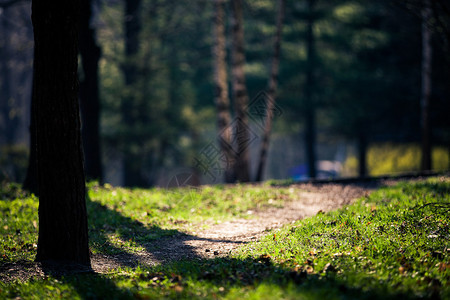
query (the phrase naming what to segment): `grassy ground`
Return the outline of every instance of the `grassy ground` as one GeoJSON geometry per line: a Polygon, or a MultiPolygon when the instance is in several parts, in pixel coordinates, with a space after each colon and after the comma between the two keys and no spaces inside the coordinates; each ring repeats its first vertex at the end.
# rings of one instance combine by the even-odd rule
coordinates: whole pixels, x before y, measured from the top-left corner
{"type": "MultiPolygon", "coordinates": [[[[169,265],[120,269],[106,275],[86,274],[58,277],[47,274],[45,278],[33,279],[24,282],[0,283],[0,298],[78,298],[145,299],[160,298],[297,299],[332,299],[351,298],[362,299],[395,298],[435,298],[450,299],[450,236],[449,231],[450,179],[435,178],[423,182],[402,183],[394,187],[384,188],[350,206],[328,213],[316,215],[267,234],[260,242],[246,245],[236,253],[226,258],[177,262],[169,265]]],[[[92,183],[89,193],[91,248],[94,252],[136,251],[139,247],[139,232],[151,233],[149,239],[179,234],[188,228],[200,228],[208,223],[245,215],[246,211],[256,206],[277,205],[289,197],[290,189],[257,186],[211,187],[200,190],[128,190],[109,187],[101,188],[92,183]]],[[[0,193],[3,199],[0,203],[1,263],[34,259],[36,241],[37,199],[23,195],[17,186],[6,186],[0,193]]]]}

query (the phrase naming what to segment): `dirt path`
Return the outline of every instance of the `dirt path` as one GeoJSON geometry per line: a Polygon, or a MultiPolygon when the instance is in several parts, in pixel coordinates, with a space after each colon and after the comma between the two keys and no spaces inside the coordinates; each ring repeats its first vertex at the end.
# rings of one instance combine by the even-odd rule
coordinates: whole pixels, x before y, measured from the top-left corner
{"type": "Polygon", "coordinates": [[[300,190],[293,201],[287,201],[282,208],[274,208],[258,211],[248,211],[254,218],[246,219],[238,219],[213,225],[206,230],[189,234],[166,238],[144,245],[147,251],[132,254],[104,255],[95,255],[92,259],[92,265],[94,270],[99,273],[106,273],[118,267],[144,265],[149,266],[185,258],[194,259],[202,259],[228,255],[232,251],[243,244],[257,240],[269,230],[277,228],[308,216],[314,215],[321,211],[329,211],[351,203],[356,199],[367,194],[380,184],[373,184],[355,185],[326,184],[320,185],[303,184],[294,186],[300,190]]]}
{"type": "MultiPolygon", "coordinates": [[[[142,246],[147,250],[136,253],[123,253],[115,255],[93,255],[91,261],[93,270],[98,273],[109,273],[120,267],[134,267],[138,265],[150,266],[182,259],[206,259],[221,256],[225,256],[238,247],[246,243],[257,240],[269,230],[278,228],[284,225],[315,214],[321,211],[329,211],[351,203],[356,199],[368,194],[375,188],[390,183],[384,182],[375,182],[360,184],[307,184],[295,185],[294,200],[285,202],[281,208],[273,208],[257,211],[247,211],[254,217],[247,219],[238,219],[213,225],[206,230],[164,238],[142,246]]],[[[18,279],[27,280],[32,277],[44,277],[49,271],[39,263],[26,261],[0,265],[0,281],[7,282],[18,279]]],[[[77,266],[73,266],[60,270],[62,274],[88,271],[77,266]]]]}

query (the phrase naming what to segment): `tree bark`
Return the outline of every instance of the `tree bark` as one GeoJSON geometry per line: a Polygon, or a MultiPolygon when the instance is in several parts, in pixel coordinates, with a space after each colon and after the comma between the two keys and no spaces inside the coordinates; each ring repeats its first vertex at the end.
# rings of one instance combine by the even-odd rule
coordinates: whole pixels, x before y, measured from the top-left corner
{"type": "Polygon", "coordinates": [[[273,112],[276,99],[276,92],[278,81],[280,58],[280,54],[283,22],[285,10],[285,0],[278,0],[278,11],[276,23],[276,29],[274,45],[274,49],[270,72],[270,77],[268,85],[268,99],[266,99],[266,117],[263,138],[260,151],[260,158],[256,176],[256,181],[262,181],[268,154],[270,135],[272,127],[273,112]]]}
{"type": "Polygon", "coordinates": [[[213,64],[214,70],[214,82],[215,88],[214,93],[217,112],[217,127],[219,135],[218,138],[219,146],[225,159],[225,182],[230,183],[235,181],[234,168],[234,158],[231,139],[232,134],[230,110],[230,104],[228,92],[227,76],[226,55],[225,21],[225,0],[215,0],[214,3],[215,9],[213,39],[214,37],[213,54],[214,60],[213,64]]]}
{"type": "Polygon", "coordinates": [[[315,86],[314,70],[315,64],[315,43],[313,30],[314,20],[313,13],[315,0],[307,0],[308,9],[307,30],[307,52],[306,77],[305,98],[306,102],[305,117],[305,140],[307,161],[309,176],[311,178],[316,178],[316,155],[315,151],[316,137],[316,120],[315,115],[316,111],[313,97],[313,93],[315,86]]]}
{"type": "Polygon", "coordinates": [[[250,134],[248,130],[248,118],[246,110],[248,103],[248,97],[244,69],[245,61],[244,40],[243,21],[242,0],[231,0],[232,22],[232,83],[234,103],[236,119],[235,126],[235,135],[234,139],[237,143],[236,147],[237,151],[235,166],[236,179],[240,182],[246,182],[250,181],[249,168],[249,152],[250,134]]]}
{"type": "Polygon", "coordinates": [[[431,17],[431,9],[429,0],[424,0],[424,6],[422,10],[422,77],[421,108],[421,120],[422,142],[422,148],[421,171],[428,171],[432,169],[431,148],[431,121],[429,116],[431,92],[431,63],[432,57],[431,34],[431,30],[429,27],[429,21],[431,17]]]}
{"type": "Polygon", "coordinates": [[[83,77],[80,83],[80,103],[82,119],[82,128],[83,142],[85,157],[85,167],[87,180],[98,180],[101,182],[103,177],[101,159],[100,134],[100,106],[98,82],[98,63],[101,53],[100,47],[96,44],[95,37],[95,30],[90,25],[92,12],[91,7],[91,0],[81,0],[80,40],[79,47],[83,72],[83,77]]]}
{"type": "Polygon", "coordinates": [[[36,123],[36,142],[39,189],[39,233],[36,260],[41,262],[54,261],[60,263],[70,262],[90,266],[86,205],[85,198],[85,184],[79,110],[77,68],[78,61],[79,1],[60,2],[55,0],[43,1],[33,0],[32,5],[32,19],[34,30],[35,51],[34,56],[33,112],[36,123]]]}

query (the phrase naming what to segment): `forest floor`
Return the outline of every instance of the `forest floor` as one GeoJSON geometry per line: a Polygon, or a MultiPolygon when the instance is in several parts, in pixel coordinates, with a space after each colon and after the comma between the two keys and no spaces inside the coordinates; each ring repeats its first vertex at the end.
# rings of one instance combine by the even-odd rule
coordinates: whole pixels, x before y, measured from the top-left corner
{"type": "Polygon", "coordinates": [[[0,264],[0,298],[23,299],[85,298],[151,299],[168,298],[181,299],[204,298],[251,299],[295,299],[304,297],[314,299],[381,299],[450,299],[450,254],[449,233],[450,183],[448,175],[430,178],[374,179],[369,181],[321,182],[285,185],[281,182],[268,182],[262,185],[223,185],[166,189],[129,189],[89,183],[87,201],[90,231],[91,268],[67,264],[38,263],[33,261],[36,253],[38,199],[33,196],[22,195],[20,189],[4,188],[0,210],[5,217],[0,224],[2,232],[0,264]]]}
{"type": "MultiPolygon", "coordinates": [[[[297,200],[287,200],[281,206],[247,211],[251,218],[239,218],[217,224],[206,224],[207,229],[177,234],[173,236],[164,237],[148,242],[144,251],[139,251],[132,253],[123,252],[116,254],[92,254],[91,258],[92,268],[96,273],[105,274],[122,267],[153,266],[183,259],[204,259],[227,256],[235,249],[246,243],[256,241],[269,231],[309,216],[328,211],[350,204],[356,199],[369,194],[373,190],[381,186],[390,185],[389,181],[375,181],[366,183],[344,184],[300,184],[292,185],[301,192],[297,200]]],[[[48,273],[48,268],[52,269],[52,266],[43,266],[40,262],[18,261],[16,262],[3,264],[0,269],[0,280],[7,282],[18,280],[25,281],[30,278],[43,277],[48,273]]],[[[67,266],[63,269],[57,269],[56,273],[70,273],[85,272],[86,270],[78,266],[67,266]]]]}
{"type": "Polygon", "coordinates": [[[351,204],[355,199],[366,196],[373,190],[380,186],[391,185],[394,181],[390,180],[365,183],[347,184],[298,184],[294,185],[301,190],[298,200],[287,201],[280,207],[274,207],[258,210],[251,210],[247,212],[252,218],[241,218],[217,224],[209,224],[207,229],[195,232],[191,232],[170,237],[166,237],[150,242],[145,247],[146,251],[140,251],[136,253],[122,253],[115,255],[96,254],[92,256],[92,267],[95,272],[102,273],[107,273],[112,270],[122,267],[150,266],[167,263],[182,259],[204,259],[227,256],[236,248],[246,243],[256,241],[269,231],[299,220],[306,217],[336,209],[345,205],[351,204]]]}

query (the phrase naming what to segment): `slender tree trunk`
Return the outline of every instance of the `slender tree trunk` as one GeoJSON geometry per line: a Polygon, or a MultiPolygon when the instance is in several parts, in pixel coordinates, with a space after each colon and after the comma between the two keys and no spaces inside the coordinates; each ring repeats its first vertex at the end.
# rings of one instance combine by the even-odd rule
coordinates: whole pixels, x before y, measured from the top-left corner
{"type": "Polygon", "coordinates": [[[313,15],[315,0],[307,0],[308,9],[307,30],[307,56],[305,98],[306,102],[305,117],[305,140],[307,161],[309,176],[311,178],[316,178],[316,155],[315,151],[316,141],[316,121],[315,112],[316,114],[315,103],[313,97],[313,93],[315,86],[314,70],[315,64],[315,45],[313,29],[314,21],[314,17],[313,15]]]}
{"type": "Polygon", "coordinates": [[[268,154],[269,146],[269,142],[272,126],[273,112],[276,99],[276,92],[278,81],[280,58],[280,52],[282,35],[282,31],[285,8],[285,0],[278,0],[278,12],[276,20],[276,31],[274,45],[274,49],[270,73],[270,77],[268,87],[268,99],[266,99],[266,117],[262,143],[261,142],[260,158],[256,176],[256,181],[262,181],[268,154]]]}
{"type": "Polygon", "coordinates": [[[432,57],[431,34],[428,22],[431,17],[431,9],[429,0],[424,0],[424,6],[422,10],[422,82],[421,105],[421,119],[422,141],[422,148],[421,171],[427,171],[432,169],[431,148],[431,121],[429,116],[431,92],[431,63],[432,57]]]}
{"type": "MultiPolygon", "coordinates": [[[[135,130],[135,124],[139,109],[137,105],[136,93],[133,91],[137,88],[138,74],[138,65],[137,58],[139,50],[139,36],[141,29],[140,10],[141,4],[141,0],[126,0],[125,5],[125,22],[124,26],[125,36],[125,62],[123,66],[123,71],[125,80],[126,94],[123,98],[121,107],[122,111],[122,117],[124,125],[128,130],[135,130]]],[[[131,150],[127,142],[125,140],[124,171],[125,186],[146,186],[147,183],[142,174],[142,159],[140,153],[131,150]]]]}
{"type": "Polygon", "coordinates": [[[358,136],[358,153],[359,169],[358,176],[362,178],[367,176],[367,153],[368,143],[366,135],[363,131],[361,131],[358,136]]]}
{"type": "Polygon", "coordinates": [[[60,263],[70,262],[90,266],[86,205],[85,198],[85,182],[78,94],[78,82],[77,73],[78,63],[79,1],[62,2],[54,0],[43,1],[33,0],[32,5],[32,19],[34,30],[35,51],[34,56],[33,112],[36,126],[37,161],[39,186],[39,234],[36,261],[52,261],[60,263]]]}
{"type": "Polygon", "coordinates": [[[232,130],[230,124],[231,120],[230,111],[230,104],[228,92],[227,76],[226,55],[225,21],[225,0],[215,0],[214,30],[213,34],[214,42],[213,48],[214,66],[214,81],[215,89],[214,93],[217,112],[217,127],[219,134],[218,142],[223,155],[226,161],[225,172],[225,182],[229,183],[234,182],[235,178],[234,171],[234,158],[231,140],[232,130]]]}
{"type": "Polygon", "coordinates": [[[100,47],[96,44],[95,37],[95,29],[91,28],[90,24],[92,12],[91,7],[91,0],[81,0],[80,40],[79,46],[83,71],[83,77],[80,83],[80,103],[82,119],[82,128],[83,142],[85,157],[85,163],[86,175],[88,179],[102,181],[102,171],[100,141],[100,106],[98,82],[98,63],[101,54],[100,47]]]}
{"type": "Polygon", "coordinates": [[[248,119],[246,110],[248,103],[248,97],[246,85],[244,69],[245,61],[243,22],[242,0],[231,0],[232,22],[232,80],[233,94],[236,118],[235,127],[235,135],[237,154],[235,166],[236,179],[241,182],[246,182],[250,181],[249,168],[249,150],[250,136],[248,124],[248,119]]]}

